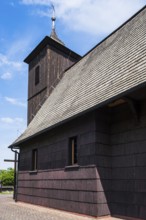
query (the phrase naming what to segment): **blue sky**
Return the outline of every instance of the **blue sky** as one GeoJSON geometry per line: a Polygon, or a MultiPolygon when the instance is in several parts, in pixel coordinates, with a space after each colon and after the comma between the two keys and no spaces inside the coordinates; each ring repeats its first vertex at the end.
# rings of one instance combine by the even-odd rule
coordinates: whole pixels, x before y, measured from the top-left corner
{"type": "Polygon", "coordinates": [[[68,47],[77,53],[83,55],[94,46],[140,9],[146,4],[146,0],[66,0],[1,0],[0,11],[0,93],[0,169],[5,169],[14,165],[11,163],[4,163],[3,159],[13,159],[14,155],[7,147],[10,144],[23,132],[26,127],[27,109],[27,64],[22,63],[24,59],[33,49],[46,35],[50,35],[51,29],[51,20],[50,18],[52,13],[50,5],[53,3],[55,7],[57,20],[56,23],[56,30],[59,37],[65,44],[68,47]]]}

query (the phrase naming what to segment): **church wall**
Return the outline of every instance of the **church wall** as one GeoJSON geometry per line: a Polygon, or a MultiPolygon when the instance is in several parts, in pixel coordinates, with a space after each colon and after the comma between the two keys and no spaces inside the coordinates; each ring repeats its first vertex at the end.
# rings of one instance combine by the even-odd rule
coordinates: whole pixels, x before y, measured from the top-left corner
{"type": "Polygon", "coordinates": [[[109,199],[110,209],[113,215],[132,217],[130,218],[134,219],[135,218],[146,219],[146,177],[145,173],[146,167],[146,100],[141,102],[139,112],[139,118],[137,122],[127,103],[114,109],[112,114],[111,135],[112,157],[112,174],[111,195],[109,199]]]}
{"type": "Polygon", "coordinates": [[[46,85],[47,77],[47,50],[45,47],[37,56],[36,58],[31,61],[29,65],[28,84],[28,124],[29,124],[31,120],[32,120],[39,109],[46,99],[47,91],[47,83],[46,85]],[[37,67],[38,65],[39,67],[39,82],[36,86],[35,83],[35,70],[37,67]]]}
{"type": "Polygon", "coordinates": [[[47,45],[30,63],[29,66],[28,87],[28,125],[46,99],[51,93],[58,83],[64,74],[64,71],[73,64],[80,58],[78,57],[74,57],[71,52],[68,54],[59,50],[52,46],[47,45]],[[35,71],[38,66],[39,66],[39,82],[36,86],[35,84],[35,71]]]}
{"type": "Polygon", "coordinates": [[[123,104],[112,108],[103,108],[84,115],[65,124],[45,134],[21,147],[19,174],[20,180],[18,184],[18,200],[46,206],[59,209],[63,209],[75,212],[94,216],[113,215],[144,219],[146,218],[146,205],[145,201],[146,187],[146,177],[145,173],[146,165],[146,100],[140,102],[138,122],[135,118],[128,103],[123,104]],[[68,166],[68,138],[74,136],[78,137],[78,166],[72,167],[68,166]],[[31,170],[31,149],[38,148],[39,157],[38,160],[38,172],[34,176],[31,170]],[[42,181],[40,175],[43,175],[43,178],[50,178],[50,174],[52,179],[48,180],[42,181]],[[94,173],[94,177],[90,177],[90,172],[94,173]],[[61,201],[63,197],[63,204],[61,201]]]}
{"type": "Polygon", "coordinates": [[[100,185],[98,185],[100,194],[100,204],[98,204],[98,216],[109,215],[111,214],[108,203],[109,202],[109,198],[111,187],[111,163],[112,149],[110,145],[110,113],[111,115],[110,108],[106,107],[102,110],[101,108],[102,118],[100,113],[99,115],[99,111],[96,112],[96,134],[95,151],[94,156],[95,154],[95,162],[97,169],[98,174],[100,177],[100,185]]]}
{"type": "Polygon", "coordinates": [[[19,171],[18,195],[17,199],[20,201],[26,202],[34,204],[67,211],[72,212],[89,215],[96,216],[97,214],[97,204],[98,200],[97,191],[97,185],[98,179],[96,172],[96,168],[91,166],[84,166],[77,168],[68,170],[66,169],[61,169],[38,171],[38,173],[33,175],[26,171],[19,171]]]}
{"type": "MultiPolygon", "coordinates": [[[[31,141],[27,142],[21,148],[19,169],[22,170],[31,170],[31,162],[30,157],[31,159],[32,150],[37,148],[38,150],[38,169],[48,169],[63,168],[68,165],[68,152],[69,138],[72,137],[77,136],[78,142],[78,163],[81,165],[86,165],[91,164],[91,161],[90,156],[92,155],[94,159],[94,152],[90,151],[89,150],[88,154],[84,151],[83,153],[81,150],[80,143],[84,137],[86,144],[91,144],[91,148],[95,148],[95,144],[94,146],[96,135],[95,124],[94,117],[95,119],[95,114],[93,111],[92,113],[82,116],[84,117],[77,118],[70,122],[51,130],[51,131],[39,136],[31,141]],[[84,155],[84,154],[89,158],[86,162],[81,159],[84,155]],[[26,163],[27,160],[27,165],[26,163]]],[[[92,164],[96,163],[93,159],[92,164]]]]}
{"type": "MultiPolygon", "coordinates": [[[[23,201],[55,208],[88,215],[97,216],[106,215],[110,212],[107,205],[107,200],[106,196],[103,192],[103,188],[100,180],[101,174],[96,167],[98,154],[97,152],[101,151],[101,162],[103,157],[105,157],[106,152],[104,152],[102,146],[104,147],[105,143],[105,136],[104,132],[107,122],[102,126],[101,131],[96,125],[97,115],[100,115],[100,121],[106,121],[105,118],[106,111],[94,111],[63,125],[45,134],[21,147],[19,170],[18,193],[17,201],[23,201]],[[68,166],[68,139],[77,135],[78,141],[78,165],[68,166]],[[31,155],[34,148],[38,148],[38,173],[31,172],[31,155]],[[97,133],[101,137],[99,142],[97,139],[97,133]]],[[[105,168],[103,165],[99,168],[103,176],[104,174],[105,168]]],[[[110,177],[105,176],[105,183],[110,177]]]]}
{"type": "Polygon", "coordinates": [[[50,94],[56,86],[63,76],[64,75],[64,71],[71,66],[76,62],[77,62],[79,58],[78,59],[73,58],[71,52],[69,53],[71,54],[66,54],[62,52],[56,48],[52,47],[53,46],[48,46],[47,55],[47,83],[48,87],[47,90],[47,94],[50,94]]]}

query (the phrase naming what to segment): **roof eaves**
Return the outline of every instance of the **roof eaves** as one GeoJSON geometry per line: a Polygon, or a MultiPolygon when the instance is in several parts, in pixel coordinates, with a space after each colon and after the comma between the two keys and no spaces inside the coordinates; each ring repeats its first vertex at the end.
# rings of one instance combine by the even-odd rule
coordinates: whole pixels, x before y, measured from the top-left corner
{"type": "Polygon", "coordinates": [[[25,63],[29,64],[36,55],[47,45],[53,46],[55,48],[60,50],[61,51],[62,51],[68,55],[70,55],[74,58],[77,59],[81,59],[81,56],[68,48],[61,44],[51,38],[47,36],[34,48],[34,49],[24,60],[25,63]]]}

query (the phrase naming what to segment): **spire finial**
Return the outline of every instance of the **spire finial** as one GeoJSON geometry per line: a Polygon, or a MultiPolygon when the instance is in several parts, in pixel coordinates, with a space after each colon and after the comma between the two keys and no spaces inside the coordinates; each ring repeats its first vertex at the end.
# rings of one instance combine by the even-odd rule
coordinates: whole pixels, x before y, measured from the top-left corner
{"type": "Polygon", "coordinates": [[[56,19],[55,12],[55,8],[53,4],[51,4],[52,9],[53,13],[51,18],[52,22],[52,31],[50,37],[61,44],[64,45],[64,44],[58,37],[55,30],[55,23],[56,19]]]}
{"type": "Polygon", "coordinates": [[[52,10],[53,10],[53,14],[51,18],[52,22],[52,31],[54,29],[55,31],[55,23],[56,19],[55,14],[55,8],[53,4],[51,4],[52,10]]]}

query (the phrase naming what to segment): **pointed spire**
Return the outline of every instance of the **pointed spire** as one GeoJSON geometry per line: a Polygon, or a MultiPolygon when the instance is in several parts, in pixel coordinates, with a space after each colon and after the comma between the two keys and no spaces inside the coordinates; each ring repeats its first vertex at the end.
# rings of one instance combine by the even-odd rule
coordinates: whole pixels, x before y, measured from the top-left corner
{"type": "Polygon", "coordinates": [[[58,38],[58,37],[55,30],[55,23],[56,19],[55,14],[55,8],[53,4],[50,6],[52,6],[53,14],[51,18],[52,22],[52,30],[50,36],[52,39],[63,45],[65,44],[58,38]]]}

